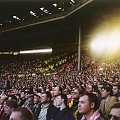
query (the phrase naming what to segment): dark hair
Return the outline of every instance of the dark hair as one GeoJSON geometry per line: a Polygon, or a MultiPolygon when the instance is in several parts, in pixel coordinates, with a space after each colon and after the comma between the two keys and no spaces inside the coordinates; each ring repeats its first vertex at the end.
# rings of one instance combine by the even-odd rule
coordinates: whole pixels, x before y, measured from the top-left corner
{"type": "Polygon", "coordinates": [[[11,108],[17,109],[16,108],[18,107],[18,103],[15,101],[11,100],[7,100],[6,103],[6,105],[10,107],[11,108]]]}
{"type": "Polygon", "coordinates": [[[14,95],[10,95],[7,97],[11,97],[13,101],[14,100],[17,101],[17,97],[14,95]]]}
{"type": "Polygon", "coordinates": [[[52,96],[50,92],[49,91],[45,91],[41,94],[46,94],[48,99],[49,98],[51,99],[48,101],[51,101],[52,96]]]}
{"type": "Polygon", "coordinates": [[[90,104],[91,103],[94,102],[95,106],[94,109],[95,111],[99,108],[100,102],[98,98],[94,93],[89,93],[87,92],[85,93],[81,96],[86,96],[84,95],[88,96],[88,100],[90,104]]]}
{"type": "Polygon", "coordinates": [[[75,89],[73,89],[78,91],[80,95],[84,93],[83,92],[80,88],[75,87],[75,89]]]}
{"type": "Polygon", "coordinates": [[[40,98],[40,95],[36,94],[33,95],[36,96],[40,98]]]}
{"type": "Polygon", "coordinates": [[[120,108],[120,102],[116,102],[111,108],[111,109],[114,108],[120,108]]]}
{"type": "Polygon", "coordinates": [[[103,89],[110,93],[110,97],[111,96],[113,95],[112,86],[108,85],[107,86],[103,86],[103,89]]]}
{"type": "Polygon", "coordinates": [[[21,114],[21,116],[22,120],[34,120],[34,117],[32,111],[26,107],[20,107],[16,109],[12,112],[20,112],[21,114]]]}
{"type": "Polygon", "coordinates": [[[64,102],[67,107],[67,95],[66,94],[62,94],[60,95],[63,100],[64,98],[64,102]]]}

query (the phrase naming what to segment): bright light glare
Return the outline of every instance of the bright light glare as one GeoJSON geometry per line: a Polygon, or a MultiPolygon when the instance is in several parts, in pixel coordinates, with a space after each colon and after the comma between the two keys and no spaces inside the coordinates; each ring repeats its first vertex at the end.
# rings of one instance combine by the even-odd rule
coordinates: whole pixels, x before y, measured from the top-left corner
{"type": "Polygon", "coordinates": [[[94,52],[96,52],[100,53],[104,52],[104,51],[106,47],[106,43],[107,45],[106,41],[107,43],[106,38],[107,40],[106,35],[100,35],[102,36],[98,36],[94,38],[92,44],[91,42],[91,47],[94,52]]]}
{"type": "Polygon", "coordinates": [[[44,49],[34,50],[20,51],[20,54],[24,54],[35,53],[51,53],[52,52],[52,48],[48,49],[44,49]]]}
{"type": "Polygon", "coordinates": [[[107,54],[117,52],[120,48],[120,31],[118,30],[119,31],[104,32],[101,34],[97,34],[93,39],[92,44],[91,42],[91,47],[93,52],[99,54],[105,54],[106,53],[107,54]]]}
{"type": "Polygon", "coordinates": [[[111,34],[110,39],[108,45],[108,50],[110,51],[111,50],[115,51],[119,49],[120,47],[120,33],[119,32],[115,32],[111,34]]]}
{"type": "Polygon", "coordinates": [[[88,40],[88,44],[90,47],[90,54],[94,56],[100,57],[102,59],[106,59],[111,58],[109,59],[118,58],[116,57],[120,56],[120,26],[120,13],[119,15],[120,8],[115,9],[113,10],[114,9],[111,10],[109,15],[105,13],[104,15],[97,19],[95,25],[94,25],[92,30],[91,30],[88,38],[89,42],[88,40]]]}

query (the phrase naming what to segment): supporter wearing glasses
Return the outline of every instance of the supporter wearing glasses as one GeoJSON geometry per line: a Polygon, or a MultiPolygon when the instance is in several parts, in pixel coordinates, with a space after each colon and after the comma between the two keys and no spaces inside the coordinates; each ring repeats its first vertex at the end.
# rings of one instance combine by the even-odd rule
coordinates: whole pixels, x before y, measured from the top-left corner
{"type": "Polygon", "coordinates": [[[115,104],[114,104],[111,109],[109,116],[109,119],[112,120],[120,120],[120,102],[119,102],[115,104]]]}

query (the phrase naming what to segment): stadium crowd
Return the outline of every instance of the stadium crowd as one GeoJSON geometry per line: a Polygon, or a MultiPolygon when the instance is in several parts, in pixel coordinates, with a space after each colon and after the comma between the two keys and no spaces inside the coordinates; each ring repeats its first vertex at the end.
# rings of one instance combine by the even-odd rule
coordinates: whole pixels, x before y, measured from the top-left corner
{"type": "Polygon", "coordinates": [[[41,57],[28,59],[24,59],[21,61],[16,61],[8,63],[4,63],[0,65],[0,91],[1,89],[0,98],[0,120],[120,120],[120,63],[119,58],[115,59],[114,62],[108,59],[103,61],[97,58],[93,58],[85,54],[81,55],[81,69],[79,72],[77,69],[77,53],[68,53],[60,55],[53,56],[49,55],[41,57]]]}

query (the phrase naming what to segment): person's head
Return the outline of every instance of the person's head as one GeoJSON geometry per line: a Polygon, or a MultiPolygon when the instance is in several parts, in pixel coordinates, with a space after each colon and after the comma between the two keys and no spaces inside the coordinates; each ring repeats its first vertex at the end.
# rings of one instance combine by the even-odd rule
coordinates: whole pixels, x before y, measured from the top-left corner
{"type": "Polygon", "coordinates": [[[81,97],[80,95],[78,107],[79,113],[86,114],[92,111],[94,112],[95,111],[99,108],[99,101],[96,95],[92,93],[84,93],[81,97]]]}
{"type": "Polygon", "coordinates": [[[116,94],[120,92],[120,85],[113,85],[113,90],[112,88],[113,94],[116,94]]]}
{"type": "Polygon", "coordinates": [[[109,116],[109,119],[112,120],[120,120],[120,102],[116,103],[112,106],[109,116]]]}
{"type": "Polygon", "coordinates": [[[67,106],[67,95],[66,94],[62,94],[60,95],[55,98],[56,100],[57,106],[62,106],[64,103],[64,106],[67,106]]]}
{"type": "Polygon", "coordinates": [[[69,95],[70,94],[70,90],[67,88],[65,88],[63,92],[64,94],[69,95]]]}
{"type": "Polygon", "coordinates": [[[107,98],[108,96],[112,96],[113,95],[112,88],[111,86],[104,86],[101,93],[102,93],[102,98],[107,98]]]}
{"type": "Polygon", "coordinates": [[[81,93],[80,89],[78,88],[74,88],[72,92],[72,98],[75,99],[79,99],[79,97],[81,93]]]}
{"type": "Polygon", "coordinates": [[[34,104],[39,104],[41,100],[40,95],[41,94],[34,94],[34,104]]]}
{"type": "Polygon", "coordinates": [[[16,95],[9,95],[8,100],[12,100],[17,101],[17,99],[16,95]]]}
{"type": "Polygon", "coordinates": [[[15,109],[10,116],[10,119],[8,120],[34,120],[33,113],[26,107],[20,107],[16,109],[15,109]]]}
{"type": "Polygon", "coordinates": [[[44,91],[46,92],[41,93],[41,103],[43,104],[51,102],[51,97],[52,99],[51,93],[48,91],[44,91]]]}
{"type": "Polygon", "coordinates": [[[101,92],[103,88],[104,85],[101,83],[99,83],[98,86],[98,90],[101,92]]]}
{"type": "Polygon", "coordinates": [[[89,84],[86,89],[87,92],[92,92],[93,90],[93,85],[89,84]]]}
{"type": "Polygon", "coordinates": [[[17,102],[12,100],[7,100],[4,104],[4,110],[5,114],[10,115],[14,109],[16,109],[18,106],[17,102]]]}
{"type": "Polygon", "coordinates": [[[26,102],[29,104],[33,104],[34,102],[34,95],[29,95],[27,98],[26,102]]]}
{"type": "Polygon", "coordinates": [[[61,86],[56,86],[54,89],[54,96],[60,96],[58,95],[62,94],[62,90],[61,86]]]}
{"type": "Polygon", "coordinates": [[[20,97],[23,98],[25,98],[26,94],[26,91],[21,91],[20,97]]]}

